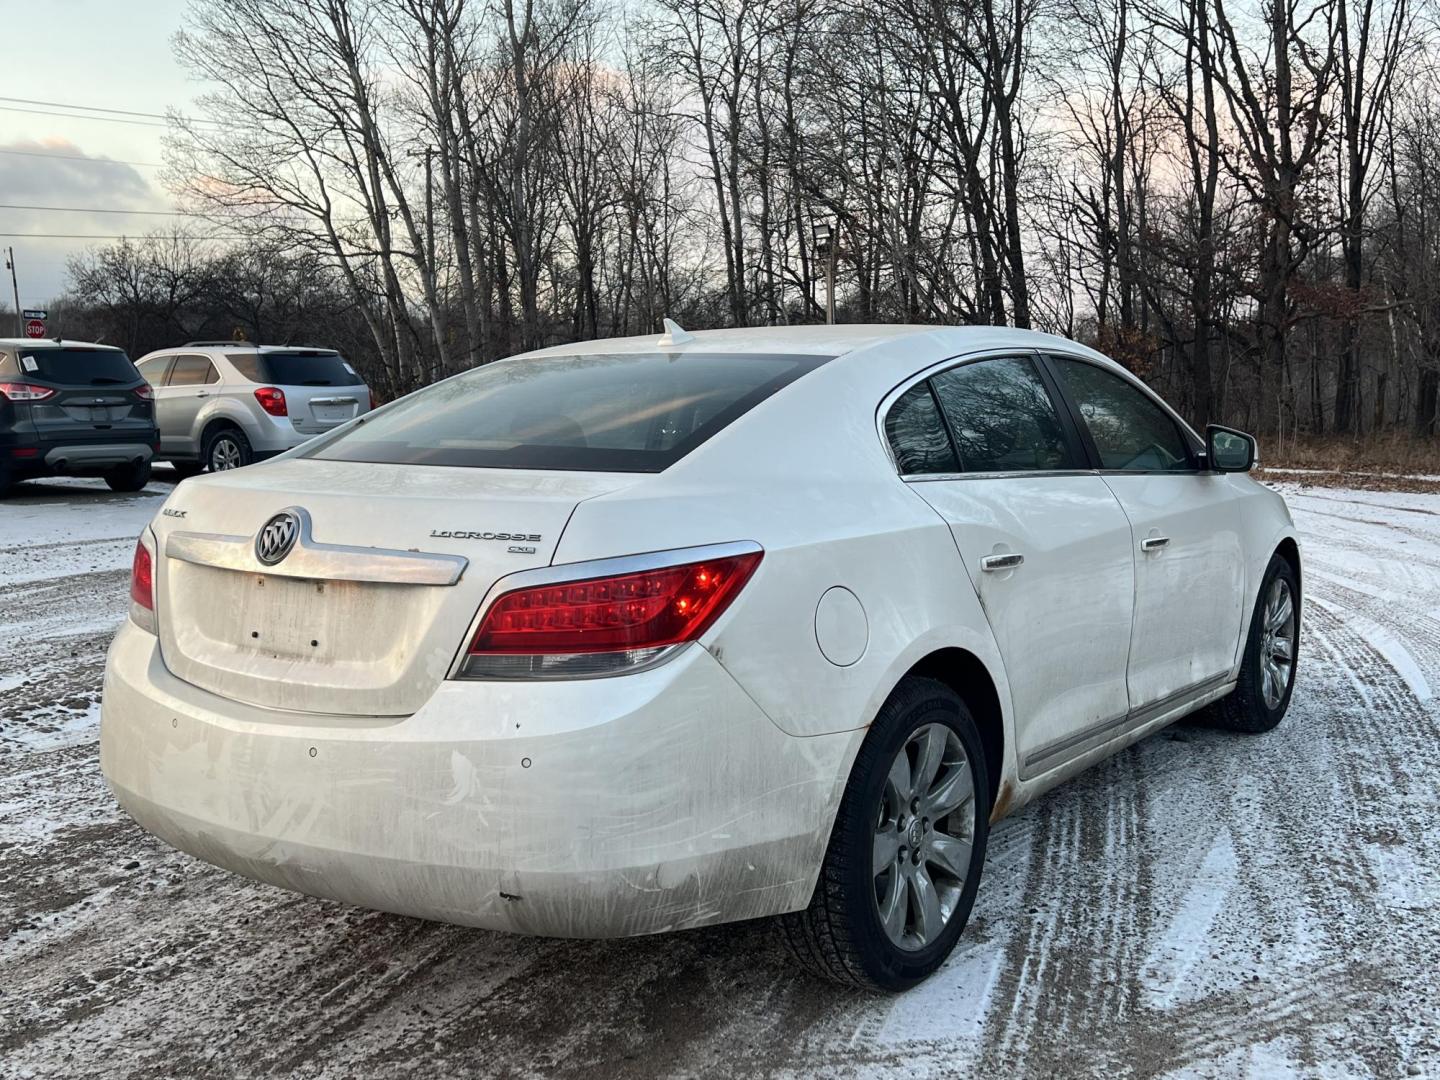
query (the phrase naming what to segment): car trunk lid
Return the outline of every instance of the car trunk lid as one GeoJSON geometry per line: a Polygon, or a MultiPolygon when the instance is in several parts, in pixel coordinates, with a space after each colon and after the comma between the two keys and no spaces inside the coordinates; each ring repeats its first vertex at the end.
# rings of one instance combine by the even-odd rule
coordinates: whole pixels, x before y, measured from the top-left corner
{"type": "Polygon", "coordinates": [[[320,434],[369,411],[369,392],[365,385],[344,386],[279,386],[285,394],[291,421],[297,431],[310,434],[320,434]]]}
{"type": "Polygon", "coordinates": [[[164,663],[177,677],[225,697],[276,710],[364,716],[406,716],[420,707],[444,679],[486,594],[499,577],[550,563],[561,533],[577,503],[637,481],[634,475],[401,466],[291,459],[187,482],[157,521],[157,612],[164,663]],[[277,515],[289,511],[298,527],[287,552],[269,566],[257,554],[256,537],[277,515]]]}

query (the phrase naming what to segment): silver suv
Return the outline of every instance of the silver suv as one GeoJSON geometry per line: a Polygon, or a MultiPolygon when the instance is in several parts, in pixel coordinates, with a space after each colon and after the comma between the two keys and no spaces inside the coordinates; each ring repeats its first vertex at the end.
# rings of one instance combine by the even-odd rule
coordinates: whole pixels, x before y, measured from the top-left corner
{"type": "Polygon", "coordinates": [[[157,459],[171,461],[182,474],[233,469],[284,451],[372,409],[373,395],[353,366],[334,350],[303,347],[253,345],[241,342],[191,342],[182,347],[152,352],[138,362],[139,371],[153,389],[161,444],[157,459]]]}

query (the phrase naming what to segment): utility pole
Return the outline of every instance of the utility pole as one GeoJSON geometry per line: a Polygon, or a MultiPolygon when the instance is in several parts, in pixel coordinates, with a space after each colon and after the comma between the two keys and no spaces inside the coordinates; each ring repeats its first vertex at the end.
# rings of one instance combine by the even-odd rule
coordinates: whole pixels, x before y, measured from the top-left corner
{"type": "Polygon", "coordinates": [[[426,145],[425,152],[426,215],[427,233],[427,243],[430,271],[433,277],[436,251],[435,246],[433,202],[433,179],[432,162],[434,147],[426,145]]]}
{"type": "Polygon", "coordinates": [[[7,249],[7,258],[6,267],[10,271],[14,301],[15,334],[17,338],[23,336],[23,329],[22,316],[19,299],[13,245],[7,249]]]}

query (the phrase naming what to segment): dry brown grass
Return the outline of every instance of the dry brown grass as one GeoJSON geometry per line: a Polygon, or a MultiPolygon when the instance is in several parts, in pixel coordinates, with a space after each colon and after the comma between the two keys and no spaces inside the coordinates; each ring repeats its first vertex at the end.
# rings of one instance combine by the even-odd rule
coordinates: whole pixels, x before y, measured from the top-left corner
{"type": "Polygon", "coordinates": [[[1282,441],[1269,437],[1261,440],[1262,467],[1257,472],[1259,478],[1320,486],[1435,493],[1440,493],[1440,439],[1422,439],[1407,435],[1385,435],[1360,438],[1303,436],[1282,441]]]}

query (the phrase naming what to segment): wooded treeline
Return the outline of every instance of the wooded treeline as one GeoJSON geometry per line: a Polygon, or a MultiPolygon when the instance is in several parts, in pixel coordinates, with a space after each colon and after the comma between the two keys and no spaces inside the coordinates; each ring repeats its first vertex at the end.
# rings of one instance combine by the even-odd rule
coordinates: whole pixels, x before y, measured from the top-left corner
{"type": "Polygon", "coordinates": [[[1395,428],[1436,435],[1440,374],[1440,32],[1434,0],[651,0],[621,9],[596,0],[194,0],[176,50],[195,74],[219,82],[195,120],[178,121],[169,156],[171,187],[230,240],[143,241],[76,260],[70,304],[124,335],[246,334],[343,345],[389,394],[518,350],[566,340],[656,331],[664,314],[692,327],[823,321],[825,268],[812,231],[823,220],[837,228],[838,320],[1015,324],[1091,341],[1148,379],[1198,423],[1217,420],[1264,432],[1360,434],[1395,428]],[[143,262],[151,296],[126,295],[126,274],[143,262]]]}

